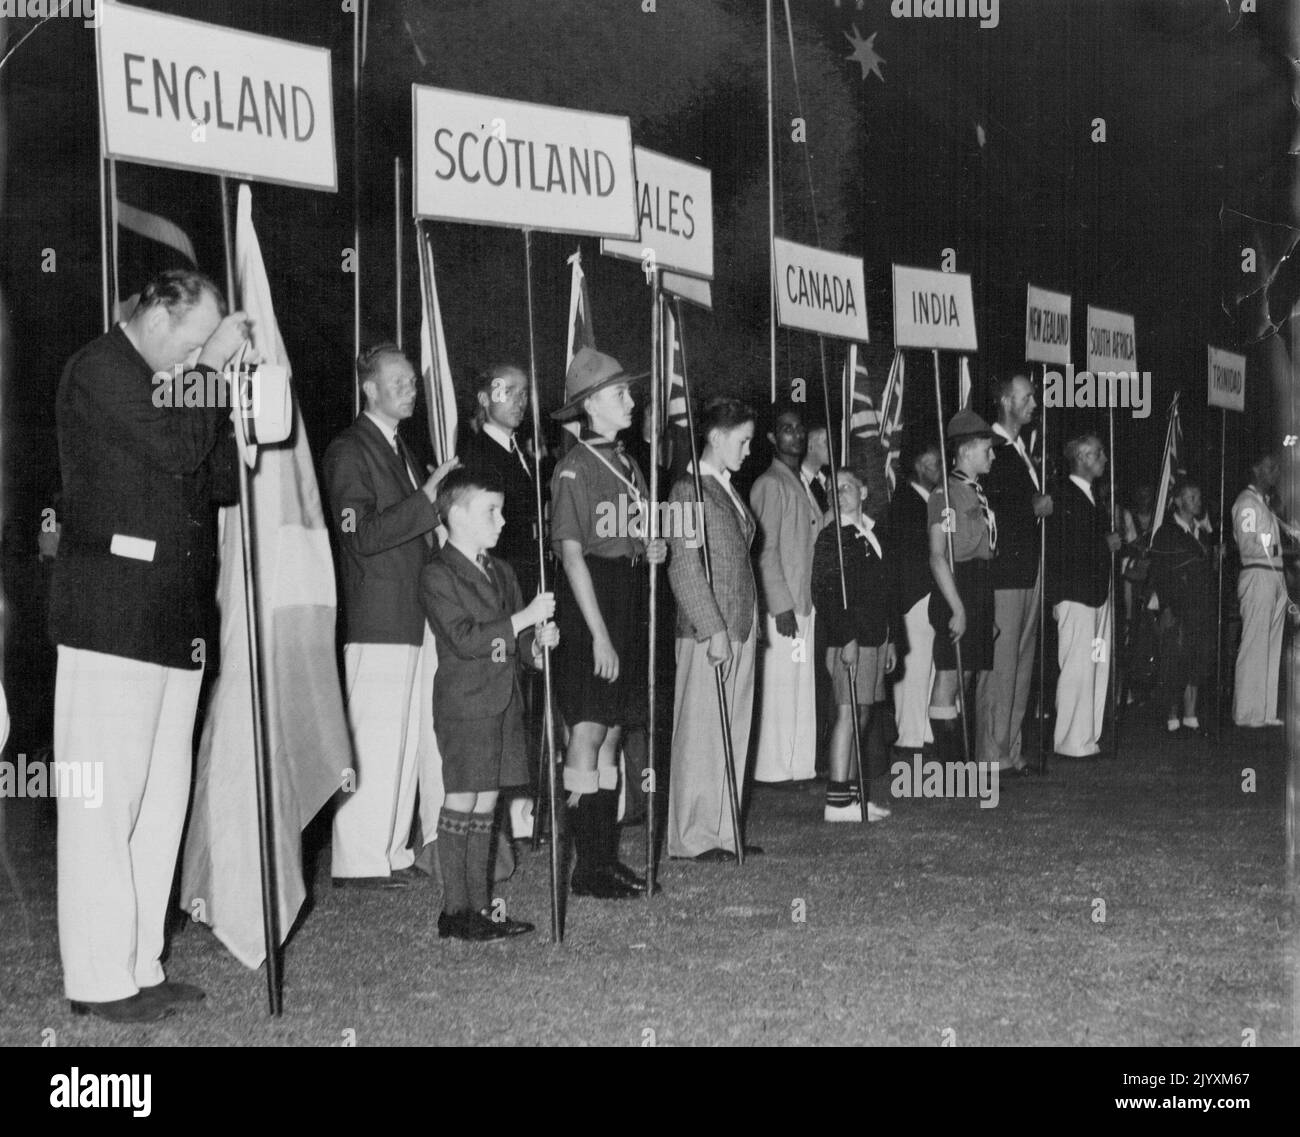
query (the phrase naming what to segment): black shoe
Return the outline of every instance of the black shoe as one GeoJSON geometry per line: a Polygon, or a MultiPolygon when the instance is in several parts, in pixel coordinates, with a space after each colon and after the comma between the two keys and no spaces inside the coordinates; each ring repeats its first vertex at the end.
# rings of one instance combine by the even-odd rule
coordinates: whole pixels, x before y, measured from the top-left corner
{"type": "Polygon", "coordinates": [[[508,934],[491,921],[475,912],[468,911],[455,913],[443,912],[439,914],[437,925],[439,938],[452,938],[470,942],[486,942],[505,938],[508,934]]]}
{"type": "Polygon", "coordinates": [[[526,934],[534,931],[536,926],[531,923],[517,920],[504,916],[499,920],[492,917],[489,909],[483,909],[477,915],[481,918],[487,920],[494,928],[500,930],[506,938],[526,934]]]}
{"type": "MultiPolygon", "coordinates": [[[[385,876],[355,877],[332,877],[332,884],[335,889],[384,890],[397,890],[409,887],[409,882],[406,877],[395,874],[385,876]]],[[[399,870],[404,873],[408,870],[399,870]]]]}
{"type": "Polygon", "coordinates": [[[141,994],[167,1005],[197,1003],[205,999],[205,992],[195,985],[165,980],[162,983],[140,989],[141,994]]]}
{"type": "Polygon", "coordinates": [[[587,874],[576,870],[570,884],[570,892],[577,896],[585,896],[601,899],[616,900],[629,899],[640,894],[608,872],[587,874]]]}
{"type": "MultiPolygon", "coordinates": [[[[609,874],[622,884],[643,895],[647,889],[647,883],[645,878],[638,874],[628,866],[616,861],[609,868],[609,874]]],[[[658,895],[663,891],[661,885],[656,881],[653,894],[658,895]]]]}
{"type": "Polygon", "coordinates": [[[70,1001],[71,1012],[77,1016],[91,1015],[115,1023],[138,1023],[158,1021],[172,1014],[171,1004],[152,998],[143,992],[138,992],[132,996],[112,1001],[94,1002],[70,1001]]]}
{"type": "Polygon", "coordinates": [[[735,853],[721,848],[712,848],[692,857],[676,857],[672,859],[692,861],[698,863],[723,863],[737,860],[735,853]]]}

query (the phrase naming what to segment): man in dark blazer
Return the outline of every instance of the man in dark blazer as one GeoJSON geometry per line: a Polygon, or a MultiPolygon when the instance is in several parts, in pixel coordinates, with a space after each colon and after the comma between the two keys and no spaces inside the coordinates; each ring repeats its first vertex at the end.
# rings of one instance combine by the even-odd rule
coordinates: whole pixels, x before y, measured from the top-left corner
{"type": "Polygon", "coordinates": [[[337,537],[341,563],[346,633],[344,655],[347,700],[356,769],[343,774],[344,797],[334,817],[332,875],[336,886],[403,887],[410,879],[414,855],[408,847],[418,777],[423,800],[421,815],[432,817],[424,835],[433,834],[441,804],[440,768],[431,729],[432,670],[437,660],[420,601],[420,574],[436,546],[437,486],[455,464],[454,459],[427,478],[421,476],[397,426],[415,412],[416,371],[396,344],[379,344],[363,352],[357,362],[357,379],[365,399],[365,410],[328,448],[323,461],[332,524],[337,537]]]}
{"type": "Polygon", "coordinates": [[[48,629],[57,649],[53,747],[60,766],[79,775],[82,798],[58,794],[58,924],[66,993],[76,1011],[116,1021],[147,1021],[163,1017],[174,1004],[202,999],[199,989],[166,980],[161,964],[165,918],[189,796],[193,729],[208,640],[212,634],[216,567],[216,504],[222,480],[233,486],[234,447],[225,381],[220,374],[248,338],[245,314],[227,315],[217,286],[196,271],[165,271],[147,284],[132,317],[74,354],[59,384],[56,413],[62,479],[61,536],[53,577],[48,629]],[[186,389],[204,391],[203,406],[174,406],[157,394],[186,367],[186,389]]]}
{"type": "Polygon", "coordinates": [[[1095,433],[1072,438],[1065,447],[1065,463],[1071,473],[1058,494],[1047,532],[1048,600],[1058,627],[1058,658],[1060,673],[1057,686],[1054,749],[1058,756],[1076,758],[1099,754],[1113,637],[1112,602],[1109,593],[1111,559],[1122,543],[1119,534],[1112,531],[1105,509],[1095,496],[1094,484],[1105,472],[1108,455],[1095,433]]]}
{"type": "Polygon", "coordinates": [[[1001,771],[1028,772],[1029,767],[1023,753],[1023,724],[1033,675],[1041,594],[1039,566],[1041,520],[1052,512],[1052,498],[1041,491],[1041,476],[1026,447],[1022,432],[1032,420],[1037,407],[1032,383],[1025,374],[1017,374],[996,384],[997,422],[993,425],[995,461],[981,481],[998,526],[997,554],[990,569],[994,591],[996,636],[993,669],[980,672],[977,682],[977,761],[993,764],[1001,771]]]}
{"type": "Polygon", "coordinates": [[[913,754],[934,741],[929,724],[929,702],[934,679],[933,654],[934,633],[928,618],[928,604],[933,581],[930,565],[927,505],[930,494],[942,479],[942,460],[937,442],[921,443],[904,466],[912,476],[895,491],[889,505],[888,524],[890,543],[898,559],[899,601],[905,638],[898,646],[900,672],[892,685],[898,736],[895,749],[913,754]]]}

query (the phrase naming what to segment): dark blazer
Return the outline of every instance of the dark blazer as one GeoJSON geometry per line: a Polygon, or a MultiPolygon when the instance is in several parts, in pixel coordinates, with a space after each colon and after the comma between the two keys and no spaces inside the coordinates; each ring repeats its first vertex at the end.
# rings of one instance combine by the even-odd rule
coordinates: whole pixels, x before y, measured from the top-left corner
{"type": "Polygon", "coordinates": [[[812,594],[818,622],[828,647],[839,647],[855,639],[861,647],[878,647],[890,639],[897,620],[898,594],[896,565],[891,555],[887,535],[878,527],[872,532],[881,546],[883,557],[879,558],[855,525],[840,526],[838,537],[843,550],[844,578],[849,604],[844,608],[834,525],[829,525],[820,532],[815,544],[812,574],[812,594]]]}
{"type": "Polygon", "coordinates": [[[1032,499],[1038,492],[1025,464],[1008,440],[998,435],[994,441],[994,459],[989,473],[979,479],[997,520],[997,550],[990,568],[993,589],[1033,589],[1037,577],[1040,543],[1038,521],[1033,512],[1032,499]]]}
{"type": "Polygon", "coordinates": [[[1047,598],[1049,606],[1065,600],[1096,608],[1101,607],[1107,599],[1112,555],[1104,539],[1110,531],[1109,519],[1104,509],[1093,505],[1073,481],[1066,477],[1054,497],[1054,512],[1048,517],[1047,554],[1048,565],[1047,598]]]}
{"type": "Polygon", "coordinates": [[[887,531],[892,555],[897,566],[899,610],[904,614],[933,589],[933,579],[931,574],[927,504],[908,481],[898,488],[890,501],[887,525],[877,527],[877,534],[882,528],[887,531]]]}
{"type": "Polygon", "coordinates": [[[227,408],[159,407],[153,404],[153,372],[119,326],[75,353],[65,368],[56,397],[56,419],[63,487],[59,516],[63,529],[53,573],[48,630],[54,643],[176,668],[196,669],[206,654],[193,641],[204,638],[215,647],[216,502],[233,500],[236,455],[227,408]],[[152,560],[125,555],[129,550],[149,555],[141,542],[153,542],[152,560]]]}
{"type": "Polygon", "coordinates": [[[481,570],[449,542],[425,565],[420,582],[422,607],[436,638],[439,662],[434,681],[434,715],[436,721],[481,719],[502,713],[519,690],[518,660],[531,658],[532,628],[522,632],[517,643],[510,618],[524,607],[515,574],[504,560],[490,557],[498,587],[494,587],[481,570]]]}
{"type": "Polygon", "coordinates": [[[1151,543],[1150,586],[1158,595],[1161,606],[1172,610],[1175,616],[1208,623],[1212,629],[1217,577],[1214,556],[1211,548],[1197,536],[1188,533],[1180,526],[1171,512],[1157,531],[1151,543]]]}
{"type": "MultiPolygon", "coordinates": [[[[331,524],[337,537],[342,573],[346,639],[350,643],[422,644],[425,618],[420,601],[420,575],[436,543],[433,532],[439,521],[437,510],[421,489],[414,489],[400,459],[378,427],[364,412],[329,444],[323,460],[331,524]]],[[[418,471],[412,471],[417,483],[422,482],[418,471]]]]}
{"type": "Polygon", "coordinates": [[[522,590],[530,598],[536,590],[538,575],[538,548],[535,536],[536,508],[534,482],[525,470],[518,454],[509,452],[482,430],[465,429],[462,433],[457,455],[466,469],[493,473],[501,480],[504,491],[503,515],[506,523],[492,554],[509,563],[514,569],[522,590]]]}
{"type": "Polygon", "coordinates": [[[714,476],[701,477],[704,496],[704,528],[707,533],[713,578],[712,587],[706,579],[693,476],[688,476],[675,483],[669,495],[671,523],[666,526],[670,547],[668,579],[678,607],[676,633],[678,638],[691,638],[702,642],[725,627],[732,642],[744,642],[754,627],[757,613],[757,589],[749,552],[756,532],[756,521],[746,507],[743,516],[714,476]]]}

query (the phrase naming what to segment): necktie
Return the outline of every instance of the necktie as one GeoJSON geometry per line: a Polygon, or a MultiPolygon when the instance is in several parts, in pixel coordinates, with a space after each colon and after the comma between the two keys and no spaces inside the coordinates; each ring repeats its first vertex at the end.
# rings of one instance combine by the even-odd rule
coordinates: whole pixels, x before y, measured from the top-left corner
{"type": "Polygon", "coordinates": [[[997,543],[997,530],[995,514],[991,509],[987,498],[977,480],[958,470],[954,470],[952,476],[956,480],[965,484],[972,488],[978,501],[985,524],[988,530],[990,551],[995,551],[997,543]]]}
{"type": "Polygon", "coordinates": [[[413,465],[400,434],[395,433],[393,442],[394,448],[413,487],[419,489],[419,484],[413,472],[413,465]]]}
{"type": "Polygon", "coordinates": [[[480,553],[477,559],[477,565],[484,574],[492,588],[494,592],[499,598],[500,592],[495,573],[492,566],[490,557],[485,553],[480,553]]]}

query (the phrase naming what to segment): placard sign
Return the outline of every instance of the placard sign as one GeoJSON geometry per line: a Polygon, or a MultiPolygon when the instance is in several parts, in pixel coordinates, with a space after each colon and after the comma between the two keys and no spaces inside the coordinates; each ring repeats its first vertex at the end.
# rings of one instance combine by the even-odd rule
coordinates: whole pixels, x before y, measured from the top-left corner
{"type": "Polygon", "coordinates": [[[416,217],[499,226],[635,239],[638,229],[630,123],[626,117],[577,111],[413,84],[414,212],[416,217]]]}
{"type": "Polygon", "coordinates": [[[1071,299],[1069,295],[1043,289],[1028,285],[1026,324],[1026,360],[1030,361],[1066,365],[1071,362],[1071,299]]]}
{"type": "Polygon", "coordinates": [[[711,280],[714,272],[711,170],[637,146],[634,150],[640,235],[636,241],[602,240],[601,251],[608,255],[645,263],[648,251],[653,255],[655,267],[711,280]]]}
{"type": "Polygon", "coordinates": [[[1095,376],[1105,373],[1137,373],[1134,316],[1128,314],[1097,308],[1090,305],[1087,309],[1087,369],[1095,376]]]}
{"type": "Polygon", "coordinates": [[[1246,359],[1244,355],[1237,354],[1213,347],[1208,347],[1208,405],[1244,413],[1246,359]]]}
{"type": "Polygon", "coordinates": [[[103,2],[97,34],[97,62],[106,157],[158,166],[191,169],[246,179],[337,191],[330,51],[119,4],[103,2]]]}
{"type": "Polygon", "coordinates": [[[922,348],[971,352],[978,350],[970,275],[893,265],[893,278],[895,348],[922,348]]]}
{"type": "Polygon", "coordinates": [[[779,323],[783,326],[867,343],[868,330],[863,263],[862,259],[776,238],[773,243],[773,258],[779,323]]]}
{"type": "Polygon", "coordinates": [[[662,287],[665,293],[711,311],[712,305],[711,282],[666,271],[662,277],[662,287]]]}

